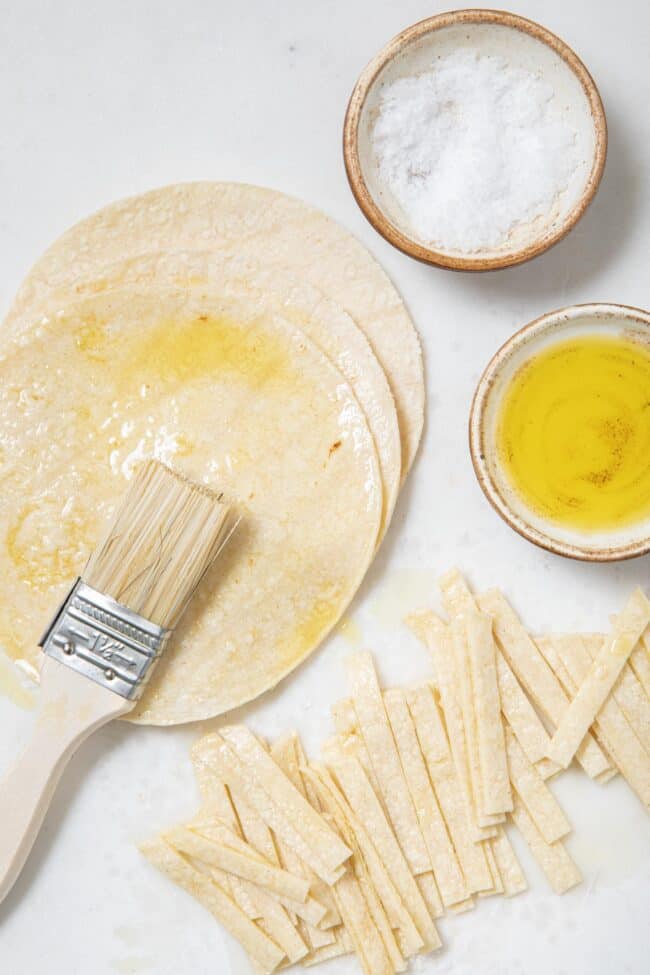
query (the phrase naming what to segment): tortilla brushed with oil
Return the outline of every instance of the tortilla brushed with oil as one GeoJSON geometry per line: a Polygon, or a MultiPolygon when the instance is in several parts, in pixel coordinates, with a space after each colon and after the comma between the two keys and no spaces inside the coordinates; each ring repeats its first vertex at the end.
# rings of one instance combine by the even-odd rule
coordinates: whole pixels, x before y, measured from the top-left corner
{"type": "Polygon", "coordinates": [[[140,723],[169,724],[204,719],[240,705],[273,686],[307,656],[340,618],[373,557],[381,521],[382,493],[376,450],[363,413],[345,378],[302,331],[252,300],[228,298],[198,289],[141,290],[126,288],[83,298],[49,318],[42,318],[0,347],[0,449],[3,516],[0,531],[0,641],[14,659],[36,663],[38,635],[91,552],[138,462],[154,455],[196,480],[221,489],[243,514],[238,531],[197,594],[132,718],[140,723]]]}
{"type": "Polygon", "coordinates": [[[402,300],[382,268],[353,236],[319,210],[301,201],[270,189],[238,183],[201,182],[172,185],[111,204],[72,227],[37,261],[20,290],[9,318],[38,312],[52,289],[72,285],[77,279],[98,276],[105,265],[145,253],[196,249],[218,251],[250,259],[270,268],[284,268],[315,287],[346,310],[366,336],[387,377],[396,405],[402,445],[402,478],[412,464],[422,432],[424,405],[424,387],[422,358],[418,336],[402,300]]]}
{"type": "MultiPolygon", "coordinates": [[[[77,279],[73,286],[54,290],[48,294],[47,305],[50,314],[69,303],[72,294],[77,297],[106,291],[116,287],[132,287],[154,291],[167,287],[190,288],[205,288],[228,297],[245,296],[302,329],[338,368],[351,387],[366,417],[376,447],[383,486],[382,536],[388,526],[396,503],[401,481],[401,446],[394,400],[385,375],[365,336],[346,312],[311,285],[278,268],[269,269],[239,257],[226,257],[223,253],[206,251],[147,254],[106,266],[97,276],[77,279]]],[[[30,319],[14,322],[12,334],[30,326],[30,319]]]]}

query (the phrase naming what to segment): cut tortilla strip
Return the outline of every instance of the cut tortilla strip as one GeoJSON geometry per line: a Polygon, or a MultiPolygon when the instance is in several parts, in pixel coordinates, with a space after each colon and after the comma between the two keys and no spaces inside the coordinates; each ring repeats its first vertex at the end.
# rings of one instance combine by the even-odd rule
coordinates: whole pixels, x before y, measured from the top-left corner
{"type": "MultiPolygon", "coordinates": [[[[239,835],[240,826],[227,788],[221,779],[215,775],[214,769],[205,760],[205,756],[201,739],[192,747],[191,758],[202,799],[202,809],[199,815],[199,820],[218,821],[231,829],[233,833],[239,835]]],[[[253,920],[260,918],[262,914],[256,899],[238,877],[231,876],[213,867],[211,871],[213,877],[226,891],[231,893],[238,906],[253,920]]]]}
{"type": "Polygon", "coordinates": [[[479,892],[478,897],[487,897],[496,895],[500,895],[504,893],[504,887],[492,845],[495,840],[488,840],[483,845],[486,858],[492,881],[492,886],[490,890],[479,892]]]}
{"type": "MultiPolygon", "coordinates": [[[[595,727],[629,785],[645,805],[650,805],[650,763],[647,753],[626,719],[612,694],[603,705],[595,721],[595,727]]],[[[569,636],[552,638],[553,645],[574,681],[576,688],[585,680],[592,665],[591,652],[587,649],[588,641],[583,638],[569,636]]],[[[596,653],[596,646],[592,646],[592,651],[596,653]]]]}
{"type": "MultiPolygon", "coordinates": [[[[322,915],[311,923],[299,917],[298,926],[301,933],[313,951],[337,943],[337,937],[332,929],[334,922],[328,930],[321,930],[317,925],[322,922],[325,914],[334,910],[334,903],[329,890],[309,869],[292,850],[280,841],[275,841],[282,866],[293,873],[305,877],[312,888],[317,888],[320,895],[325,894],[323,904],[314,899],[314,904],[322,908],[322,915]]],[[[271,745],[272,757],[296,787],[302,792],[302,780],[299,772],[296,748],[297,734],[289,733],[271,745]]]]}
{"type": "MultiPolygon", "coordinates": [[[[632,656],[640,646],[644,653],[640,640],[634,648],[630,657],[612,691],[612,695],[647,752],[650,754],[650,700],[647,696],[640,681],[631,666],[632,656]]],[[[592,659],[595,659],[602,648],[605,638],[594,635],[582,636],[583,645],[592,659]]]]}
{"type": "Polygon", "coordinates": [[[623,611],[617,619],[611,634],[594,660],[585,679],[581,684],[574,698],[559,724],[547,750],[547,756],[564,767],[568,766],[619,677],[630,654],[650,620],[650,603],[641,590],[637,589],[630,597],[623,611]]]}
{"type": "Polygon", "coordinates": [[[496,667],[496,650],[492,632],[491,619],[483,614],[473,613],[466,615],[467,644],[473,693],[484,810],[489,813],[504,813],[512,809],[512,801],[496,667]]]}
{"type": "Polygon", "coordinates": [[[382,797],[398,839],[412,871],[415,875],[431,871],[431,863],[426,845],[408,789],[398,753],[389,724],[372,658],[369,653],[359,653],[346,658],[346,669],[359,725],[382,797]]]}
{"type": "Polygon", "coordinates": [[[454,654],[455,695],[460,706],[465,742],[474,815],[479,828],[488,828],[504,821],[503,810],[497,809],[495,815],[485,804],[479,750],[478,718],[476,712],[476,693],[472,680],[467,620],[478,611],[474,599],[464,579],[457,570],[453,569],[439,579],[444,605],[451,619],[452,647],[454,654]]]}
{"type": "MultiPolygon", "coordinates": [[[[356,854],[355,867],[369,906],[378,926],[383,929],[383,916],[384,912],[391,929],[399,930],[401,950],[407,958],[420,951],[425,944],[403,902],[387,867],[379,854],[372,837],[365,824],[356,814],[332,777],[329,771],[317,765],[311,765],[312,772],[318,776],[320,787],[326,795],[321,797],[329,812],[333,816],[342,835],[356,854]],[[379,898],[382,908],[381,914],[374,903],[375,895],[379,898]],[[374,894],[365,890],[366,882],[372,887],[374,894]]],[[[390,955],[395,961],[399,961],[392,940],[382,934],[390,955]]]]}
{"type": "Polygon", "coordinates": [[[630,665],[642,686],[647,697],[650,698],[650,627],[645,632],[632,652],[630,656],[630,665]]]}
{"type": "Polygon", "coordinates": [[[271,864],[232,848],[224,843],[199,834],[181,826],[173,829],[164,834],[164,840],[180,852],[246,880],[266,889],[271,893],[304,903],[307,899],[309,892],[309,883],[303,878],[295,876],[271,864]]]}
{"type": "Polygon", "coordinates": [[[432,689],[428,684],[407,690],[407,701],[415,726],[421,750],[443,815],[465,878],[467,890],[473,892],[492,889],[492,880],[482,844],[473,842],[470,833],[470,825],[465,796],[460,784],[449,745],[432,689]]]}
{"type": "Polygon", "coordinates": [[[459,701],[466,747],[473,810],[479,827],[492,827],[505,820],[503,813],[493,815],[487,812],[485,808],[480,764],[478,734],[475,707],[475,701],[470,670],[467,624],[468,615],[453,618],[450,624],[451,636],[451,643],[454,653],[456,695],[459,701]]]}
{"type": "Polygon", "coordinates": [[[461,868],[432,787],[404,690],[395,688],[384,692],[384,702],[408,786],[427,847],[440,895],[445,906],[464,900],[468,894],[461,868]]]}
{"type": "Polygon", "coordinates": [[[522,834],[532,854],[545,874],[554,892],[558,894],[564,893],[581,882],[582,878],[580,872],[560,840],[550,845],[544,839],[520,799],[515,795],[511,816],[515,824],[522,834]]]}
{"type": "Polygon", "coordinates": [[[499,871],[503,886],[503,893],[508,897],[524,892],[528,886],[525,876],[515,852],[504,830],[500,829],[497,837],[490,842],[499,871]]]}
{"type": "MultiPolygon", "coordinates": [[[[301,794],[316,810],[320,810],[320,803],[314,788],[300,770],[308,767],[308,762],[299,736],[295,733],[293,740],[295,755],[296,767],[292,767],[292,780],[295,786],[301,794]]],[[[315,897],[327,907],[327,917],[321,922],[320,927],[341,926],[342,922],[330,886],[314,875],[315,881],[311,886],[315,897]]]]}
{"type": "MultiPolygon", "coordinates": [[[[473,806],[469,764],[460,704],[458,699],[453,662],[453,650],[451,634],[446,624],[432,612],[426,611],[408,616],[406,623],[430,651],[436,673],[438,686],[453,760],[464,801],[465,813],[467,817],[472,839],[478,841],[492,837],[496,832],[494,827],[479,827],[473,806]]],[[[485,875],[489,873],[485,863],[485,875]]]]}
{"type": "Polygon", "coordinates": [[[355,814],[364,824],[381,859],[390,875],[405,908],[413,920],[423,944],[435,942],[435,928],[424,901],[391,825],[379,800],[358,758],[343,754],[335,755],[328,751],[327,760],[341,790],[355,814]]]}
{"type": "Polygon", "coordinates": [[[220,734],[237,755],[253,782],[261,787],[282,810],[309,847],[316,850],[329,871],[336,873],[351,853],[330,830],[319,815],[303,797],[248,728],[243,725],[234,725],[221,728],[220,734]]]}
{"type": "MultiPolygon", "coordinates": [[[[563,662],[562,655],[558,653],[557,646],[558,641],[566,638],[551,636],[535,637],[535,642],[549,666],[559,679],[570,700],[575,696],[579,683],[574,680],[570,671],[563,662]]],[[[597,721],[592,726],[590,731],[605,755],[612,768],[596,776],[594,780],[603,785],[618,773],[618,768],[611,749],[608,745],[605,733],[597,721]]],[[[548,759],[543,760],[535,765],[543,778],[549,778],[545,773],[547,763],[550,768],[561,770],[560,766],[548,759]]],[[[580,636],[570,637],[576,644],[580,643],[580,636]]],[[[584,647],[580,647],[581,651],[584,652],[584,647]]]]}
{"type": "Polygon", "coordinates": [[[571,826],[559,804],[534,765],[529,762],[513,733],[507,728],[506,742],[511,779],[514,789],[546,842],[552,844],[570,832],[571,826]]]}
{"type": "Polygon", "coordinates": [[[143,844],[140,849],[146,858],[158,869],[200,902],[242,945],[251,958],[267,973],[274,971],[285,957],[283,950],[261,931],[244,913],[228,895],[209,877],[191,865],[185,858],[162,840],[158,840],[143,844]]]}
{"type": "Polygon", "coordinates": [[[312,967],[335,958],[343,956],[350,953],[354,950],[351,943],[346,943],[342,940],[336,940],[330,945],[315,949],[302,962],[303,967],[312,967]]]}
{"type": "MultiPolygon", "coordinates": [[[[543,758],[550,739],[531,703],[499,647],[495,645],[497,677],[501,708],[506,719],[512,728],[529,760],[533,763],[543,758]]],[[[444,596],[445,604],[450,614],[459,615],[478,611],[479,607],[463,576],[456,569],[452,569],[439,579],[439,584],[444,596]]]]}
{"type": "Polygon", "coordinates": [[[354,704],[351,698],[346,698],[332,705],[331,712],[337,734],[340,742],[347,751],[354,754],[361,762],[375,792],[381,801],[381,790],[373,769],[367,749],[360,730],[354,704]]]}
{"type": "MultiPolygon", "coordinates": [[[[245,802],[241,797],[237,796],[234,801],[241,828],[247,841],[269,862],[280,865],[280,859],[274,836],[256,810],[245,802]]],[[[319,899],[310,896],[305,903],[282,897],[276,897],[279,903],[291,914],[314,926],[325,927],[328,916],[329,906],[321,896],[323,890],[330,890],[318,879],[318,889],[319,899]]],[[[252,888],[251,892],[260,906],[264,910],[257,893],[259,888],[252,888]]],[[[336,914],[330,921],[332,925],[339,920],[336,914]]],[[[315,890],[317,885],[311,885],[315,890]]]]}
{"type": "Polygon", "coordinates": [[[475,901],[471,896],[468,899],[464,901],[454,905],[449,908],[449,911],[454,914],[460,914],[474,909],[475,905],[475,901]]]}
{"type": "MultiPolygon", "coordinates": [[[[529,761],[533,762],[546,761],[545,756],[550,738],[531,702],[501,651],[497,647],[496,667],[502,712],[517,738],[529,761]]],[[[555,765],[555,770],[560,769],[555,765]]]]}
{"type": "MultiPolygon", "coordinates": [[[[548,780],[559,774],[563,770],[556,763],[545,757],[533,764],[544,781],[548,780]]],[[[617,774],[615,767],[606,770],[595,777],[595,781],[601,782],[604,777],[610,777],[617,774]]]]}
{"type": "MultiPolygon", "coordinates": [[[[309,918],[321,918],[325,909],[310,898],[304,904],[274,894],[250,881],[230,874],[229,876],[235,899],[244,906],[253,905],[254,915],[260,926],[273,941],[280,945],[291,962],[297,962],[307,955],[308,947],[297,927],[295,913],[299,912],[309,918]]],[[[251,856],[257,855],[263,862],[277,865],[279,861],[271,833],[255,811],[241,799],[233,803],[240,829],[244,834],[246,841],[240,841],[251,856]]],[[[229,828],[219,824],[212,825],[199,824],[201,829],[196,830],[211,839],[225,839],[224,831],[229,828]]],[[[236,839],[231,836],[228,841],[238,846],[236,839]]]]}
{"type": "MultiPolygon", "coordinates": [[[[558,679],[548,665],[502,593],[495,589],[477,597],[478,606],[493,618],[494,631],[499,644],[509,664],[533,701],[540,709],[545,717],[556,727],[569,706],[569,700],[558,679]]],[[[578,760],[589,776],[593,778],[611,767],[602,751],[590,734],[580,745],[577,754],[578,760]]],[[[547,757],[551,757],[547,746],[547,757]]]]}
{"type": "Polygon", "coordinates": [[[286,785],[279,786],[274,782],[274,792],[281,797],[279,804],[258,784],[253,773],[219,734],[211,734],[208,738],[205,746],[209,759],[216,771],[235,794],[235,799],[240,797],[257,812],[266,825],[300,856],[303,861],[323,880],[331,886],[344,871],[343,861],[351,854],[321,819],[318,830],[312,829],[315,812],[281,772],[262,748],[262,753],[271,763],[286,785]],[[310,812],[298,825],[293,817],[300,807],[296,800],[296,795],[310,812]],[[282,795],[292,797],[282,804],[282,795]],[[293,813],[290,819],[288,813],[293,813]]]}
{"type": "MultiPolygon", "coordinates": [[[[393,975],[394,968],[384,942],[371,914],[355,869],[355,856],[352,852],[345,874],[331,888],[340,915],[349,934],[365,975],[393,975]]],[[[317,775],[311,767],[303,766],[301,771],[305,780],[310,784],[314,807],[321,811],[332,828],[336,830],[336,822],[327,811],[324,794],[317,775]]]]}
{"type": "Polygon", "coordinates": [[[419,875],[416,879],[416,881],[431,917],[435,919],[444,915],[444,905],[433,872],[432,873],[419,875]]]}
{"type": "MultiPolygon", "coordinates": [[[[353,849],[352,866],[359,882],[370,913],[384,943],[388,955],[396,971],[405,971],[406,961],[393,931],[394,927],[400,931],[400,941],[404,944],[409,956],[417,953],[422,947],[422,941],[412,921],[401,902],[391,879],[362,823],[357,819],[329,773],[323,766],[313,765],[309,768],[317,776],[322,801],[335,821],[345,842],[353,849]],[[386,903],[391,904],[389,913],[385,907],[386,903]],[[396,924],[392,923],[391,916],[395,916],[396,924]]],[[[429,950],[439,947],[441,943],[436,930],[434,944],[424,946],[429,950]]]]}
{"type": "Polygon", "coordinates": [[[361,964],[364,975],[393,975],[394,969],[386,950],[384,943],[371,916],[358,880],[350,870],[334,885],[333,890],[339,912],[351,937],[355,952],[361,964]]]}
{"type": "Polygon", "coordinates": [[[237,818],[225,784],[215,773],[211,764],[206,761],[201,739],[192,747],[191,758],[195,774],[201,795],[203,807],[202,814],[206,819],[218,819],[236,832],[238,828],[237,818]]]}

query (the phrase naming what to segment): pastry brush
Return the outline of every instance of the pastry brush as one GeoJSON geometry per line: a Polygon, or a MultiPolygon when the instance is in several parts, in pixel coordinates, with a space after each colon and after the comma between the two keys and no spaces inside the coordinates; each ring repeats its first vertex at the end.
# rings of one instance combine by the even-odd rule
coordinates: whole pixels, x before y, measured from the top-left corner
{"type": "Polygon", "coordinates": [[[153,460],[138,469],[103,541],[93,553],[81,578],[77,579],[39,643],[43,650],[39,711],[28,747],[0,785],[0,902],[10,891],[28,856],[64,768],[82,741],[104,724],[131,711],[142,694],[169,639],[199,583],[236,526],[230,507],[211,491],[189,481],[153,460]]]}

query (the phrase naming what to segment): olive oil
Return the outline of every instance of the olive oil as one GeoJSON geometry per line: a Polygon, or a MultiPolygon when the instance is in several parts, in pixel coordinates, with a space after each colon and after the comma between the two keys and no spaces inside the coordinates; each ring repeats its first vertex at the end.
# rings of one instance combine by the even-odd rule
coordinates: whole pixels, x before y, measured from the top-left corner
{"type": "Polygon", "coordinates": [[[497,425],[497,446],[500,460],[514,489],[529,507],[548,520],[582,531],[609,530],[624,527],[650,516],[650,346],[630,338],[591,334],[558,342],[540,352],[518,370],[504,396],[497,425]]]}

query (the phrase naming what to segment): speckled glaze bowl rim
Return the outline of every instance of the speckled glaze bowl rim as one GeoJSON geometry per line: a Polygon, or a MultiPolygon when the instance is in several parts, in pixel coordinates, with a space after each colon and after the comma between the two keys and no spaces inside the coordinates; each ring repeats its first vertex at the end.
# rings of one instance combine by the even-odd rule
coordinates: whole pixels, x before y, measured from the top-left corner
{"type": "Polygon", "coordinates": [[[355,85],[347,107],[343,130],[343,154],[346,173],[350,187],[358,205],[370,223],[387,241],[407,255],[427,264],[456,271],[482,271],[497,270],[523,263],[541,254],[565,237],[580,219],[596,194],[604,169],[607,151],[607,127],[604,109],[596,84],[582,61],[564,41],[534,21],[505,11],[486,9],[464,9],[439,14],[413,24],[391,39],[366,66],[355,85]],[[595,128],[596,138],[592,167],[582,195],[554,233],[540,238],[515,251],[491,257],[453,255],[438,249],[428,247],[411,238],[396,226],[376,203],[365,180],[358,150],[358,131],[365,101],[379,73],[409,45],[425,35],[449,26],[463,24],[495,24],[524,32],[548,46],[562,58],[578,78],[588,100],[595,128]]]}
{"type": "Polygon", "coordinates": [[[547,531],[539,530],[514,511],[495,483],[488,464],[484,442],[485,415],[490,395],[498,378],[513,355],[544,333],[548,333],[596,316],[607,319],[626,319],[650,330],[650,312],[633,306],[600,302],[568,306],[545,314],[529,323],[513,334],[497,351],[487,365],[477,385],[471,406],[469,424],[469,446],[474,471],[480,486],[491,505],[509,526],[519,534],[539,547],[558,555],[589,562],[613,562],[636,558],[650,553],[650,536],[646,535],[635,541],[596,548],[570,543],[553,535],[553,524],[547,523],[547,531]]]}

